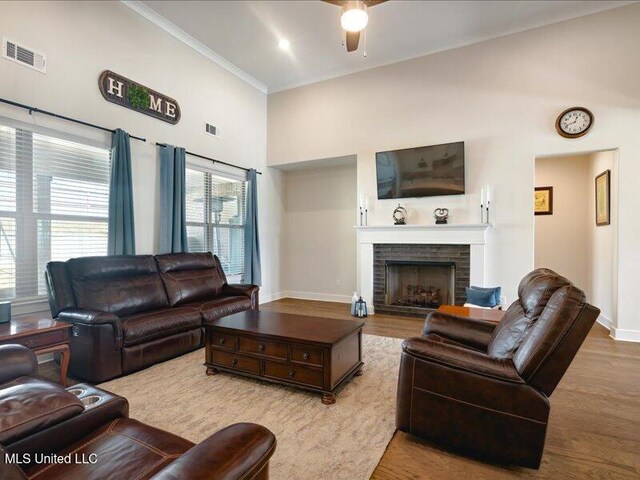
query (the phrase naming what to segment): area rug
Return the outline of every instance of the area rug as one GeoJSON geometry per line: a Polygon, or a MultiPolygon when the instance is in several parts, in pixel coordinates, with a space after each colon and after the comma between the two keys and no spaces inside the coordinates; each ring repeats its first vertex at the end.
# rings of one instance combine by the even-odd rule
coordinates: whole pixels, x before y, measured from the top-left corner
{"type": "Polygon", "coordinates": [[[369,479],[395,432],[395,406],[401,339],[363,335],[363,375],[355,378],[340,391],[335,405],[322,405],[320,395],[223,373],[215,376],[205,376],[203,349],[106,383],[99,386],[129,399],[131,417],[197,442],[224,427],[236,422],[252,422],[267,426],[277,437],[277,448],[270,464],[271,478],[275,480],[369,479]]]}

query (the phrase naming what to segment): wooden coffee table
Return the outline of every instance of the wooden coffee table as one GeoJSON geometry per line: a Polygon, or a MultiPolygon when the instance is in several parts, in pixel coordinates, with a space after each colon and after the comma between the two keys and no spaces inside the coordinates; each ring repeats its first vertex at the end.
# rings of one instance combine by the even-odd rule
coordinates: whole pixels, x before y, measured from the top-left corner
{"type": "Polygon", "coordinates": [[[322,394],[322,404],[335,404],[337,391],[355,376],[362,375],[362,329],[364,322],[273,312],[247,311],[204,323],[206,342],[206,357],[207,375],[216,375],[219,370],[317,392],[322,394]]]}

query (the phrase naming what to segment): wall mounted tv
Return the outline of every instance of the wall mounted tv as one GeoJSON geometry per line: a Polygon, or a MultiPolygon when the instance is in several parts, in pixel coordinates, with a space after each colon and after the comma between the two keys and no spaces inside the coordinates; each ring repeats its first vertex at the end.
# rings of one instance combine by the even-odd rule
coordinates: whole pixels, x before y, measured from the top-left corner
{"type": "Polygon", "coordinates": [[[465,194],[465,173],[464,142],[445,144],[380,152],[376,153],[376,163],[378,199],[385,199],[465,194]]]}

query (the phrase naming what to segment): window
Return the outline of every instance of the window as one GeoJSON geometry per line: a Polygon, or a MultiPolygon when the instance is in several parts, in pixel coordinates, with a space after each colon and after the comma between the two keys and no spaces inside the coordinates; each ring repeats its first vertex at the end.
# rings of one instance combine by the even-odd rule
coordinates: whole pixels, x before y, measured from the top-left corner
{"type": "Polygon", "coordinates": [[[246,182],[222,177],[214,173],[187,167],[186,172],[186,211],[188,246],[190,252],[212,252],[219,257],[223,268],[230,282],[241,282],[244,271],[244,241],[246,182]]]}
{"type": "Polygon", "coordinates": [[[44,268],[50,260],[66,260],[73,257],[107,254],[107,228],[110,170],[110,151],[44,135],[20,128],[0,127],[0,300],[23,298],[45,295],[44,268]]]}

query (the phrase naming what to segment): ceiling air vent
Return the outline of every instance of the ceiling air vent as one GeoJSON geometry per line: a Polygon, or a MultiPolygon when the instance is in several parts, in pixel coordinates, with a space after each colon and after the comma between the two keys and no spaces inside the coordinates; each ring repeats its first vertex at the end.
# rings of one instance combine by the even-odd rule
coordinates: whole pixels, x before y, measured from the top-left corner
{"type": "Polygon", "coordinates": [[[205,132],[209,134],[216,137],[219,137],[219,130],[217,126],[207,123],[206,122],[205,132]]]}
{"type": "Polygon", "coordinates": [[[3,37],[3,57],[7,59],[36,70],[43,73],[46,73],[46,57],[45,55],[25,46],[3,37]]]}

